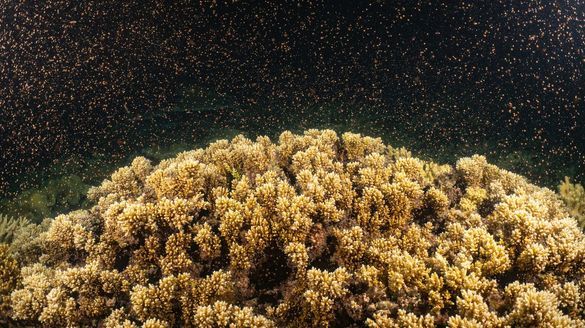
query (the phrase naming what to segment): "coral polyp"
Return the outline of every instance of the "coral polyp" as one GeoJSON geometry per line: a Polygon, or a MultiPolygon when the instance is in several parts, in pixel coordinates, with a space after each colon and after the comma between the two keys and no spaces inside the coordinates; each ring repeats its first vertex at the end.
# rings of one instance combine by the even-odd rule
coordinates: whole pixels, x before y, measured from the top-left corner
{"type": "MultiPolygon", "coordinates": [[[[40,255],[24,264],[16,280],[10,297],[2,297],[5,320],[55,327],[98,325],[105,327],[313,327],[365,326],[374,327],[503,327],[507,326],[546,327],[585,326],[584,304],[585,236],[555,192],[531,184],[524,178],[490,164],[481,155],[460,159],[453,167],[413,158],[408,151],[387,146],[379,139],[346,132],[341,136],[330,130],[310,130],[301,135],[283,132],[276,143],[264,136],[252,141],[242,136],[215,142],[206,148],[188,151],[154,165],[142,156],[112,174],[111,178],[89,191],[88,197],[96,203],[92,208],[57,216],[46,231],[37,235],[40,255]]],[[[14,260],[2,260],[2,274],[14,271],[14,260]]]]}

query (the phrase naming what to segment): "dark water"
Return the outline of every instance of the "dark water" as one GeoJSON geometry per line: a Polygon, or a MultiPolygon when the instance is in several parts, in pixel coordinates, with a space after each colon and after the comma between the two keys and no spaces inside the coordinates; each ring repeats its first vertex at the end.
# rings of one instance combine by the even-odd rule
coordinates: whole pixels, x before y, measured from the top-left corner
{"type": "Polygon", "coordinates": [[[151,1],[2,1],[0,25],[0,188],[4,212],[18,212],[18,205],[5,205],[16,197],[25,202],[40,197],[45,210],[22,210],[25,215],[40,216],[83,205],[83,190],[107,176],[113,169],[139,154],[158,159],[182,150],[204,145],[209,141],[238,134],[275,136],[284,129],[332,128],[338,131],[350,130],[383,137],[390,144],[407,147],[420,156],[446,163],[473,153],[486,154],[491,162],[529,177],[535,183],[554,188],[565,175],[583,183],[585,179],[585,99],[585,1],[573,1],[281,1],[269,4],[263,2],[151,1]],[[68,201],[49,199],[48,192],[68,201]]]}

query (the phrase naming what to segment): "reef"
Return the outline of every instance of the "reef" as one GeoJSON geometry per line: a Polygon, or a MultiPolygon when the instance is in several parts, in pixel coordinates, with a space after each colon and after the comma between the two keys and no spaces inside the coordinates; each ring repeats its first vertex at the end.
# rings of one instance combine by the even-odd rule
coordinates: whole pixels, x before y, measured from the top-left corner
{"type": "Polygon", "coordinates": [[[88,198],[95,203],[91,208],[60,215],[28,237],[34,245],[13,257],[0,247],[0,275],[8,277],[0,288],[4,322],[52,327],[100,326],[105,327],[475,327],[585,327],[585,236],[556,192],[530,184],[525,178],[489,164],[482,155],[459,159],[455,165],[441,165],[413,157],[408,151],[385,145],[381,139],[346,133],[340,136],[331,130],[310,130],[301,135],[283,132],[275,143],[265,136],[253,141],[242,136],[214,142],[206,148],[183,152],[156,165],[142,156],[112,174],[110,179],[89,190],[88,198]]]}

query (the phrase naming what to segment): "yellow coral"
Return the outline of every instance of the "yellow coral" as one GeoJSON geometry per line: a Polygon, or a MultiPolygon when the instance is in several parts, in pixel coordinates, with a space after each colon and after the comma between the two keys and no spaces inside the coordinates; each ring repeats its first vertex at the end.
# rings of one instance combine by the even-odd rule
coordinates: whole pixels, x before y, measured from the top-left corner
{"type": "Polygon", "coordinates": [[[343,144],[348,158],[350,161],[360,159],[371,153],[384,153],[386,147],[380,138],[363,137],[359,134],[347,132],[342,135],[343,144]]]}
{"type": "Polygon", "coordinates": [[[288,256],[291,263],[293,267],[301,273],[305,271],[307,265],[309,260],[307,250],[305,244],[297,242],[291,242],[285,247],[284,252],[288,256]]]}
{"type": "Polygon", "coordinates": [[[506,316],[505,320],[508,325],[515,326],[544,327],[572,327],[583,326],[585,322],[579,319],[573,319],[563,313],[558,307],[559,301],[553,293],[546,291],[539,291],[532,287],[520,292],[516,296],[512,311],[506,316]]]}
{"type": "Polygon", "coordinates": [[[0,243],[11,243],[13,239],[15,234],[17,234],[19,230],[24,229],[33,224],[28,219],[24,217],[14,218],[1,214],[0,215],[0,243]]]}
{"type": "Polygon", "coordinates": [[[103,205],[111,204],[114,201],[136,197],[142,193],[145,180],[147,175],[151,172],[152,168],[150,161],[143,157],[138,157],[132,161],[131,166],[121,168],[112,174],[111,179],[104,181],[101,186],[90,188],[87,197],[96,201],[100,200],[103,205]]]}
{"type": "Polygon", "coordinates": [[[333,312],[336,306],[337,300],[345,296],[349,292],[346,287],[351,276],[344,268],[339,268],[333,272],[329,272],[316,269],[312,269],[307,272],[307,289],[303,294],[305,320],[311,322],[313,326],[317,326],[328,327],[333,318],[333,312]]]}
{"type": "Polygon", "coordinates": [[[18,273],[19,269],[16,261],[11,256],[9,252],[9,248],[7,244],[0,244],[0,323],[9,318],[10,308],[10,294],[17,284],[19,280],[19,275],[18,273]]]}
{"type": "Polygon", "coordinates": [[[14,322],[51,327],[100,325],[104,327],[326,327],[330,326],[427,327],[584,326],[585,235],[554,192],[529,184],[524,178],[490,164],[481,155],[461,159],[453,166],[418,160],[405,150],[385,146],[381,140],[347,132],[340,137],[332,130],[310,130],[299,136],[285,131],[274,144],[267,136],[251,140],[241,136],[215,142],[204,149],[184,152],[154,165],[140,157],[89,192],[95,204],[91,209],[60,215],[49,223],[16,233],[9,250],[19,262],[12,261],[5,246],[0,247],[2,314],[14,322]],[[22,246],[28,235],[31,240],[29,248],[22,246]],[[24,266],[18,273],[16,262],[24,266]]]}
{"type": "Polygon", "coordinates": [[[202,260],[212,260],[219,257],[221,254],[221,241],[219,237],[212,231],[211,227],[208,223],[204,223],[201,227],[198,227],[194,240],[199,248],[199,255],[202,260]]]}
{"type": "Polygon", "coordinates": [[[136,315],[139,320],[146,321],[153,318],[160,320],[168,320],[174,318],[173,309],[174,303],[176,302],[179,285],[176,277],[172,276],[168,276],[160,280],[157,285],[141,286],[134,287],[130,296],[130,300],[132,305],[132,310],[136,315]]]}
{"type": "Polygon", "coordinates": [[[350,229],[344,230],[336,229],[332,232],[338,241],[337,252],[336,256],[338,259],[338,263],[346,267],[356,268],[363,262],[363,258],[366,252],[366,245],[364,242],[364,234],[363,229],[358,226],[355,226],[350,229]]]}
{"type": "Polygon", "coordinates": [[[248,307],[242,308],[219,301],[212,305],[199,307],[194,316],[194,321],[198,327],[206,328],[223,327],[262,328],[268,328],[275,327],[274,323],[262,316],[256,315],[253,313],[252,309],[248,307]]]}
{"type": "Polygon", "coordinates": [[[49,227],[52,221],[53,220],[47,218],[39,224],[29,224],[20,228],[14,232],[9,248],[12,257],[22,266],[29,265],[39,260],[39,258],[42,254],[42,249],[46,239],[46,231],[49,227]]]}

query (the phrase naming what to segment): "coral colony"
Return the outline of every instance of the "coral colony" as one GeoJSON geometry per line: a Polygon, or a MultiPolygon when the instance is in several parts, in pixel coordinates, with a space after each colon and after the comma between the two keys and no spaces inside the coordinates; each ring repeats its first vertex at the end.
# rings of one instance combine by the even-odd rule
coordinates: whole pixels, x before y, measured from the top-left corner
{"type": "Polygon", "coordinates": [[[276,143],[263,136],[253,141],[241,136],[212,143],[207,148],[183,152],[156,165],[141,156],[112,174],[110,178],[88,192],[94,207],[65,214],[39,225],[26,224],[12,232],[11,242],[0,246],[0,321],[7,325],[58,327],[366,327],[585,327],[585,235],[555,192],[529,183],[525,178],[487,163],[483,156],[463,157],[453,165],[441,165],[412,157],[407,150],[384,145],[381,140],[347,132],[340,136],[331,130],[310,130],[301,135],[283,132],[276,143]]]}

